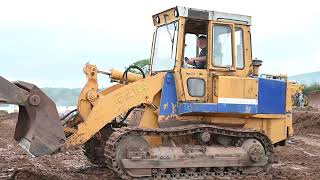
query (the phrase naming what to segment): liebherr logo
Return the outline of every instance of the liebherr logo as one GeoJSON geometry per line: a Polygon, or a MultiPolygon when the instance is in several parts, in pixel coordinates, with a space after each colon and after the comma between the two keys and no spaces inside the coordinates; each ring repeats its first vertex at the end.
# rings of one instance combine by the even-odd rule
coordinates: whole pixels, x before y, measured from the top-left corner
{"type": "Polygon", "coordinates": [[[115,104],[117,104],[119,110],[122,111],[126,111],[126,110],[137,102],[137,99],[144,98],[149,90],[149,86],[147,84],[143,83],[141,84],[138,85],[140,86],[132,86],[130,89],[129,85],[130,86],[129,84],[128,87],[125,87],[118,92],[115,96],[114,100],[115,104]]]}

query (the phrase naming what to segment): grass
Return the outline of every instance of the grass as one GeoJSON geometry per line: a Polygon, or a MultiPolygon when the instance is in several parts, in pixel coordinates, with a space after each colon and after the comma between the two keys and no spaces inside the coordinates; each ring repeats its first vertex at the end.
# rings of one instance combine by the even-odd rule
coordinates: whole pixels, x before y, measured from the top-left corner
{"type": "Polygon", "coordinates": [[[305,94],[315,91],[319,91],[320,93],[320,83],[314,83],[310,85],[305,85],[304,88],[305,86],[304,90],[304,94],[305,94]]]}

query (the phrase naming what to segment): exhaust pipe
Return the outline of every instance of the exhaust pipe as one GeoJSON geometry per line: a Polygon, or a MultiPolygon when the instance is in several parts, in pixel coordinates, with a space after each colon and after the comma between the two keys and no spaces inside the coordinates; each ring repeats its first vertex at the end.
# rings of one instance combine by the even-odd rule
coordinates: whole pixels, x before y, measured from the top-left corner
{"type": "Polygon", "coordinates": [[[32,155],[35,156],[39,156],[48,155],[58,151],[65,143],[66,139],[56,107],[55,103],[35,85],[20,81],[12,83],[0,76],[0,103],[9,104],[14,104],[19,106],[19,110],[18,121],[16,125],[14,137],[19,143],[19,145],[32,155]]]}

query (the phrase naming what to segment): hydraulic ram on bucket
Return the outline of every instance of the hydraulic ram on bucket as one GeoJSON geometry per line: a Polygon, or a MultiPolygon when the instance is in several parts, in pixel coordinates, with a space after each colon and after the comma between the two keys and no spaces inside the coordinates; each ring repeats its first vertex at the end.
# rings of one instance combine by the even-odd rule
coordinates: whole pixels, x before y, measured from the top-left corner
{"type": "Polygon", "coordinates": [[[39,156],[51,154],[55,152],[64,145],[66,139],[55,104],[51,99],[47,96],[35,85],[20,81],[12,83],[0,76],[0,103],[9,104],[14,104],[19,105],[19,110],[18,121],[16,126],[14,138],[19,141],[19,145],[29,152],[31,154],[35,156],[39,156]]]}

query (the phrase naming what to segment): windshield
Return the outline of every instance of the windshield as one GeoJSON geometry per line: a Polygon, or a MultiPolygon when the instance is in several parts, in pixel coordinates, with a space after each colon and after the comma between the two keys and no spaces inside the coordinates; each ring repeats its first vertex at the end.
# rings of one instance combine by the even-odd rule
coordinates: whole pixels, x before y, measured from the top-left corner
{"type": "Polygon", "coordinates": [[[155,43],[153,55],[153,62],[152,71],[162,71],[171,70],[174,68],[176,55],[178,30],[178,23],[176,20],[175,22],[162,26],[157,29],[155,43]]]}

